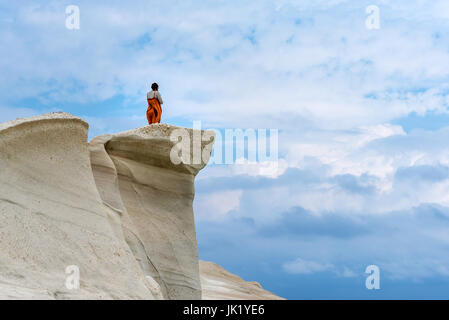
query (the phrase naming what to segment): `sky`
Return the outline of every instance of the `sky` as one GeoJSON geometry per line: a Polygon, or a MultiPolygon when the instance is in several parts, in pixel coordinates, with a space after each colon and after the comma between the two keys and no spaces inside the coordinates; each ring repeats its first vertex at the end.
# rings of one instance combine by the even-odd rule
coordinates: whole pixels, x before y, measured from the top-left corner
{"type": "Polygon", "coordinates": [[[201,121],[202,128],[229,129],[278,129],[278,160],[209,165],[197,175],[194,207],[200,258],[217,263],[248,281],[258,281],[264,288],[288,299],[448,299],[449,293],[449,10],[448,1],[281,0],[171,1],[0,1],[0,122],[55,111],[65,111],[83,118],[90,123],[89,137],[126,130],[146,125],[146,94],[152,82],[158,82],[164,100],[162,122],[191,128],[194,121],[201,121]],[[380,288],[371,290],[366,288],[366,267],[374,264],[380,269],[380,288]],[[78,5],[80,17],[79,30],[66,27],[68,5],[78,5]],[[366,21],[373,15],[368,6],[378,7],[379,27],[369,28],[366,21]]]}

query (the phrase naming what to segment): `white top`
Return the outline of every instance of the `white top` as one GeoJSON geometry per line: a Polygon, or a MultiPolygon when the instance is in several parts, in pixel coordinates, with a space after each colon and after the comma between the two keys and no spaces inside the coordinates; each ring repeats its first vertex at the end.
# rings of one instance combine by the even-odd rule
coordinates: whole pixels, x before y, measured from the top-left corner
{"type": "Polygon", "coordinates": [[[160,93],[158,92],[160,91],[151,91],[147,93],[147,99],[151,99],[155,97],[155,94],[158,100],[161,105],[163,104],[163,101],[160,93]]]}

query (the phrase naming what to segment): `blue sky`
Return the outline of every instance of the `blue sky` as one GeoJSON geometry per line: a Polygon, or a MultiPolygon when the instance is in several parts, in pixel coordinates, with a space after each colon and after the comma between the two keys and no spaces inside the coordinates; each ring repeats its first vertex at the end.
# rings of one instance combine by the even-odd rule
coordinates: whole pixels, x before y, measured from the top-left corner
{"type": "Polygon", "coordinates": [[[195,210],[200,258],[216,262],[247,280],[258,281],[267,289],[289,299],[411,298],[449,298],[449,292],[449,52],[449,3],[443,0],[417,1],[276,0],[272,1],[104,1],[2,1],[0,8],[0,121],[60,110],[82,117],[90,123],[90,137],[145,126],[146,92],[153,81],[158,81],[164,99],[163,122],[191,127],[193,121],[201,120],[203,128],[273,128],[279,130],[279,162],[276,170],[267,170],[266,163],[209,166],[197,176],[195,210]],[[365,267],[378,264],[381,272],[381,290],[365,289],[365,267]],[[65,26],[65,7],[72,4],[80,7],[80,30],[68,30],[65,26]],[[367,5],[377,5],[380,10],[380,29],[368,30],[365,25],[367,5]]]}

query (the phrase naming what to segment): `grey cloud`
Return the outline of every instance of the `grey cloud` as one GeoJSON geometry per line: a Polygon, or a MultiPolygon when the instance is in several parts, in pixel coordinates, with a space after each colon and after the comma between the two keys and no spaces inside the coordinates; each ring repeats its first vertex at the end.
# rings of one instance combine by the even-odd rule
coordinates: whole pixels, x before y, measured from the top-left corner
{"type": "Polygon", "coordinates": [[[422,165],[420,166],[402,167],[398,168],[395,175],[395,179],[400,180],[411,181],[418,181],[437,182],[445,180],[449,177],[449,167],[441,165],[432,166],[428,165],[422,165]]]}
{"type": "Polygon", "coordinates": [[[259,176],[239,175],[227,177],[215,177],[199,180],[196,185],[196,192],[207,192],[234,189],[243,189],[247,190],[252,189],[263,189],[272,187],[290,185],[288,186],[299,185],[306,186],[324,181],[324,177],[319,174],[319,172],[294,168],[288,168],[282,175],[275,179],[259,176]]]}
{"type": "Polygon", "coordinates": [[[259,233],[263,236],[270,237],[293,237],[305,237],[316,236],[342,238],[351,238],[371,232],[369,224],[361,220],[338,214],[326,213],[319,215],[313,213],[300,207],[296,207],[281,215],[281,218],[275,223],[268,226],[264,226],[259,229],[259,233]]]}
{"type": "Polygon", "coordinates": [[[364,174],[359,177],[349,174],[342,175],[337,175],[329,180],[336,182],[335,183],[343,189],[349,192],[359,194],[372,194],[376,192],[376,188],[373,183],[377,178],[364,174]]]}

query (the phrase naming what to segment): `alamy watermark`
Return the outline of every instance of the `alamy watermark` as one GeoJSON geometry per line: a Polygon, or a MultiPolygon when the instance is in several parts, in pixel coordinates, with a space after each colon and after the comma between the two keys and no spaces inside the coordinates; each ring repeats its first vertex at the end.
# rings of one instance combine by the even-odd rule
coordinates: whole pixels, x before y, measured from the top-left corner
{"type": "Polygon", "coordinates": [[[193,126],[194,131],[183,128],[178,128],[172,131],[170,135],[170,139],[174,144],[171,150],[170,155],[171,162],[176,165],[183,163],[188,164],[199,165],[203,163],[218,164],[232,164],[246,162],[252,164],[266,162],[278,163],[278,129],[251,129],[253,128],[241,129],[237,128],[220,130],[215,129],[201,130],[201,121],[194,121],[193,126]]]}
{"type": "Polygon", "coordinates": [[[66,15],[65,25],[67,29],[72,30],[79,30],[80,28],[80,10],[78,6],[74,5],[71,5],[67,6],[65,11],[66,15]]]}
{"type": "Polygon", "coordinates": [[[66,278],[65,285],[68,290],[76,290],[80,288],[80,270],[78,266],[74,265],[71,265],[66,267],[65,272],[68,276],[66,278]]]}
{"type": "Polygon", "coordinates": [[[379,29],[380,29],[380,10],[378,6],[374,5],[368,5],[365,10],[368,15],[368,16],[365,21],[365,25],[368,30],[379,29]]]}
{"type": "Polygon", "coordinates": [[[365,273],[369,274],[370,275],[366,278],[365,285],[368,290],[374,290],[372,289],[379,290],[380,288],[380,270],[378,266],[376,265],[370,265],[366,267],[365,273]]]}

